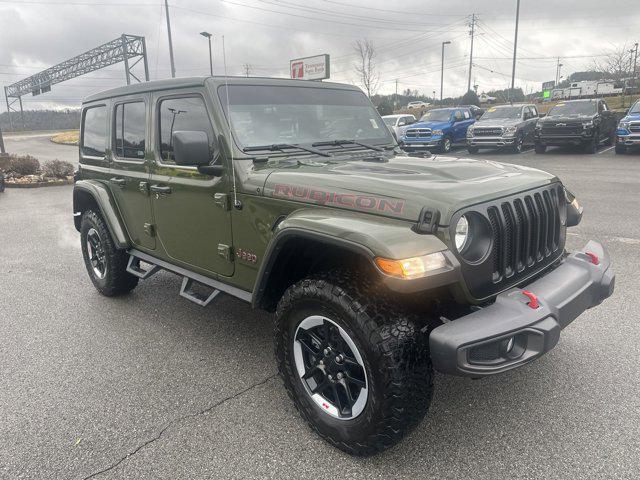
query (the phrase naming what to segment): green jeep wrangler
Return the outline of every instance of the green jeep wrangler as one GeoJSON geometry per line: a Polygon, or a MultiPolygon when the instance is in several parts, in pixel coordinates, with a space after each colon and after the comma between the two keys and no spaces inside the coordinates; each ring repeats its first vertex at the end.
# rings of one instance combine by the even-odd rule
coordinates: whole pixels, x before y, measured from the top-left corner
{"type": "Polygon", "coordinates": [[[368,455],[393,445],[424,417],[432,396],[434,372],[477,378],[500,373],[529,363],[557,345],[561,330],[586,310],[612,295],[615,280],[609,252],[594,240],[573,254],[565,251],[566,228],[579,224],[583,208],[555,176],[530,168],[493,162],[403,153],[367,97],[355,86],[279,79],[208,77],[157,81],[119,88],[88,97],[83,105],[79,165],[73,196],[73,209],[88,275],[99,292],[107,296],[123,295],[161,269],[183,277],[180,295],[204,307],[222,291],[275,314],[275,356],[287,391],[302,416],[326,441],[351,454],[368,455]]]}

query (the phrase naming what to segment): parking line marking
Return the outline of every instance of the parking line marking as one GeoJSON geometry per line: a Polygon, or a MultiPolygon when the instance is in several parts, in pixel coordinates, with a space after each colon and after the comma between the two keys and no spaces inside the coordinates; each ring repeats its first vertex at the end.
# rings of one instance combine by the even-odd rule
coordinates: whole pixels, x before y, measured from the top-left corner
{"type": "Polygon", "coordinates": [[[597,153],[600,154],[601,154],[613,149],[614,147],[615,146],[611,146],[597,153]]]}

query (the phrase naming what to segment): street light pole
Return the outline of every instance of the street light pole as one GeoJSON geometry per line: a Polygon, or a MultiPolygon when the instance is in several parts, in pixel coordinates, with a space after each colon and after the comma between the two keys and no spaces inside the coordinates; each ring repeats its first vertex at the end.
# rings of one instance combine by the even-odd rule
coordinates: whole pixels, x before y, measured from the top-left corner
{"type": "Polygon", "coordinates": [[[175,78],[175,68],[173,48],[171,30],[168,0],[165,0],[165,7],[166,19],[168,38],[170,58],[170,62],[171,72],[172,78],[175,78]]]}
{"type": "Polygon", "coordinates": [[[509,98],[511,101],[511,96],[513,93],[515,80],[516,60],[517,49],[518,35],[519,17],[520,5],[520,0],[517,0],[516,20],[515,25],[514,49],[513,52],[513,61],[512,70],[511,87],[509,93],[509,98]]]}
{"type": "Polygon", "coordinates": [[[440,99],[441,103],[443,99],[443,88],[444,68],[444,46],[452,43],[450,41],[446,41],[442,43],[441,66],[441,78],[440,99]]]}
{"type": "Polygon", "coordinates": [[[212,49],[211,40],[212,34],[208,32],[204,31],[199,34],[208,39],[209,54],[210,68],[210,73],[212,77],[213,75],[213,64],[212,49]]]}

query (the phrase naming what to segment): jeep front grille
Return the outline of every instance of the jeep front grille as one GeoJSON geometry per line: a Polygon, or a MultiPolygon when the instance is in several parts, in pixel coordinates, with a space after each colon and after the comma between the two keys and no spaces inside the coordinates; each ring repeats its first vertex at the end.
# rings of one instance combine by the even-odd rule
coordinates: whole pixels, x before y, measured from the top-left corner
{"type": "Polygon", "coordinates": [[[524,279],[535,274],[557,260],[563,254],[566,232],[564,218],[566,218],[566,204],[562,185],[556,184],[470,208],[455,215],[451,222],[454,227],[462,214],[474,212],[483,216],[490,226],[491,238],[491,246],[485,259],[478,263],[470,264],[457,254],[460,260],[464,278],[472,294],[477,298],[484,298],[517,284],[524,279]]]}

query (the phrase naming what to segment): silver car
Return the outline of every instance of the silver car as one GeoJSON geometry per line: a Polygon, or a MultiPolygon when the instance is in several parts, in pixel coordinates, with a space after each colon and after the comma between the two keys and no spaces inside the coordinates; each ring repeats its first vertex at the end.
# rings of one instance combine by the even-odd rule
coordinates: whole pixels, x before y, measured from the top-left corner
{"type": "Polygon", "coordinates": [[[416,122],[416,119],[414,115],[400,114],[392,115],[383,116],[382,118],[384,122],[394,135],[397,139],[401,138],[405,128],[410,125],[416,122]]]}

